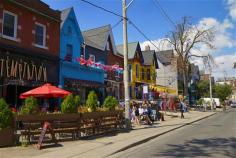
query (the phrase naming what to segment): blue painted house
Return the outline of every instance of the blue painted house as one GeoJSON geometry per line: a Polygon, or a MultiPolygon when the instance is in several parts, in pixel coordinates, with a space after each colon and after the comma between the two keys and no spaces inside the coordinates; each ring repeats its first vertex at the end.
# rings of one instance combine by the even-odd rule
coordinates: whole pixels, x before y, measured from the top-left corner
{"type": "Polygon", "coordinates": [[[60,76],[59,83],[60,81],[60,86],[76,94],[80,95],[82,102],[86,101],[86,97],[90,90],[94,90],[97,92],[98,96],[102,95],[102,91],[104,82],[104,71],[99,69],[83,66],[79,64],[76,60],[76,58],[82,56],[80,54],[85,55],[83,51],[82,47],[84,40],[79,26],[76,18],[75,13],[73,8],[69,8],[61,11],[60,42],[60,76]]]}

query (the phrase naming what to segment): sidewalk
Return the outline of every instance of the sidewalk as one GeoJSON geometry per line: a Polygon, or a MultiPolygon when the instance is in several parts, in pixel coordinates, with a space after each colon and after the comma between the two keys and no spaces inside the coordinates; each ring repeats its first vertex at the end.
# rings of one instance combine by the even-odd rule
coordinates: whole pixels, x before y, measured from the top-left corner
{"type": "Polygon", "coordinates": [[[135,126],[133,130],[126,132],[125,131],[117,133],[111,133],[99,138],[92,138],[84,140],[71,141],[67,142],[60,142],[57,146],[51,145],[53,146],[46,146],[45,149],[40,150],[36,150],[33,146],[25,147],[18,147],[0,148],[0,157],[5,158],[5,157],[10,158],[27,158],[31,157],[36,158],[56,158],[54,157],[63,158],[69,158],[84,157],[89,158],[102,157],[106,157],[114,153],[127,149],[131,147],[145,142],[168,132],[176,129],[191,123],[205,118],[215,114],[215,112],[202,112],[192,111],[189,113],[185,113],[185,119],[180,119],[180,117],[172,117],[172,115],[176,115],[180,116],[180,113],[167,113],[168,116],[164,116],[166,121],[160,122],[159,121],[155,123],[151,126],[147,125],[135,126]]]}

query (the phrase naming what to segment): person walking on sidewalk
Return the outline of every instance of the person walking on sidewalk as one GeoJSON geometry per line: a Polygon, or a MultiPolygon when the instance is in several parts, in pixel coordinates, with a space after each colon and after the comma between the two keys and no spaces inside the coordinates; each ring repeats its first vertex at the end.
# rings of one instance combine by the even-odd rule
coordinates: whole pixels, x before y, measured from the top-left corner
{"type": "Polygon", "coordinates": [[[181,115],[181,119],[185,118],[184,117],[183,112],[184,114],[185,107],[185,105],[182,99],[179,104],[181,115]]]}

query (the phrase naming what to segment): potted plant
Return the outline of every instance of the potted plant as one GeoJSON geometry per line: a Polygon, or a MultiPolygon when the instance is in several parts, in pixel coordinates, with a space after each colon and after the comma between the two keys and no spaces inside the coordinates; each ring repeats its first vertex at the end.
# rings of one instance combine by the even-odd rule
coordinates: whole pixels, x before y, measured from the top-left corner
{"type": "Polygon", "coordinates": [[[94,91],[90,91],[88,95],[88,97],[86,101],[86,105],[88,109],[89,113],[90,112],[96,111],[96,109],[98,105],[98,98],[95,92],[94,91]]]}
{"type": "Polygon", "coordinates": [[[106,98],[104,102],[103,107],[104,107],[110,110],[115,110],[115,108],[118,104],[118,102],[116,98],[111,96],[110,96],[106,97],[106,98]]]}
{"type": "Polygon", "coordinates": [[[13,114],[4,99],[1,98],[0,101],[0,141],[0,146],[6,146],[13,145],[14,141],[14,137],[13,122],[13,114]]]}

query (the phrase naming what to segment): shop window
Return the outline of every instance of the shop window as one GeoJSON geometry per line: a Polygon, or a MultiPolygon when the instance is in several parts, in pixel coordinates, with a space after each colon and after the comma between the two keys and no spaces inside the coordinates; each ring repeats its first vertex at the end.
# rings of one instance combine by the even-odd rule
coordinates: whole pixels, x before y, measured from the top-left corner
{"type": "Polygon", "coordinates": [[[45,47],[46,45],[46,26],[42,24],[38,23],[36,23],[35,26],[35,45],[41,47],[45,47]]]}
{"type": "Polygon", "coordinates": [[[147,69],[147,80],[150,80],[150,69],[147,69]]]}
{"type": "Polygon", "coordinates": [[[4,11],[3,14],[3,28],[2,33],[3,31],[3,37],[10,39],[11,39],[15,40],[17,36],[17,15],[13,13],[6,11],[4,11]]]}

